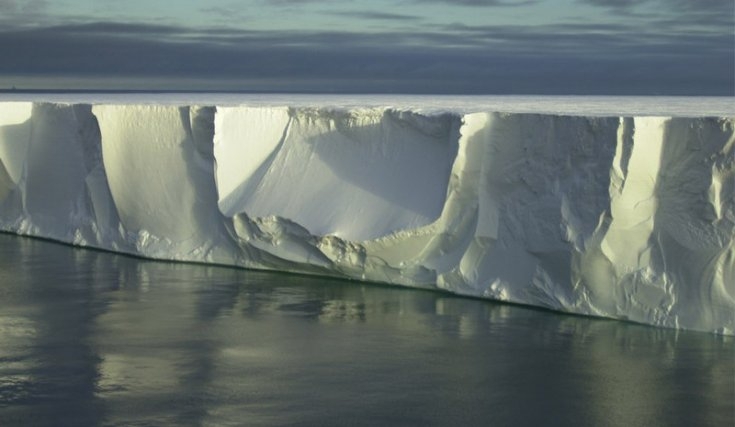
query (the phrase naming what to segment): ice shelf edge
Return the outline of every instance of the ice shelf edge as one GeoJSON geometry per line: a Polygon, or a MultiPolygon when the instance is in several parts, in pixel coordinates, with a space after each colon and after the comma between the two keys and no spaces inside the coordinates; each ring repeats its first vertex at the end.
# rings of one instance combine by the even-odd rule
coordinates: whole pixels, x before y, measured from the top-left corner
{"type": "Polygon", "coordinates": [[[424,113],[386,108],[339,108],[147,105],[102,105],[0,102],[0,230],[161,259],[203,262],[335,276],[429,288],[577,313],[629,320],[653,325],[731,334],[735,331],[735,117],[597,117],[494,113],[424,113]]]}

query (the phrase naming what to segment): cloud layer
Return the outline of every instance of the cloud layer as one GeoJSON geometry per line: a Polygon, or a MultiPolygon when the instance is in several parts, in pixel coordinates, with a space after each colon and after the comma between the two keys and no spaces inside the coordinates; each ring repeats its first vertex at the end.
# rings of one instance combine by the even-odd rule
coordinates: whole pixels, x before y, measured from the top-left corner
{"type": "MultiPolygon", "coordinates": [[[[337,30],[250,30],[246,28],[198,27],[142,22],[75,20],[37,24],[6,20],[0,33],[0,85],[24,85],[23,79],[56,76],[90,82],[101,78],[108,84],[116,78],[165,81],[161,89],[206,89],[344,92],[472,93],[734,95],[735,57],[731,15],[708,20],[708,30],[691,29],[702,24],[704,14],[672,15],[660,19],[661,26],[652,28],[631,23],[562,22],[544,25],[469,25],[458,23],[426,25],[419,17],[406,13],[365,10],[336,10],[329,13],[350,19],[411,25],[407,30],[392,28],[369,32],[337,30]],[[186,80],[187,88],[177,87],[186,80]]],[[[41,3],[29,9],[15,1],[0,0],[0,8],[17,14],[39,14],[41,3]]],[[[607,7],[626,8],[633,3],[627,0],[577,0],[607,7]]],[[[498,5],[522,2],[465,0],[413,0],[422,2],[443,1],[452,3],[498,5]]],[[[684,0],[648,0],[676,2],[683,11],[690,3],[684,0]]],[[[721,0],[706,0],[714,6],[727,8],[721,0]]],[[[216,15],[227,9],[212,9],[216,15]]]]}

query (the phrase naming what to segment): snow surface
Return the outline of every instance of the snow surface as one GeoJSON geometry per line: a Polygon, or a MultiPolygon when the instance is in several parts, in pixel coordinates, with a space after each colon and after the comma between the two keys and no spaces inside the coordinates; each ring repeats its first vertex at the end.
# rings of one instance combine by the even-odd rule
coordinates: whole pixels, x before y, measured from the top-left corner
{"type": "Polygon", "coordinates": [[[0,94],[0,102],[47,102],[67,104],[85,103],[90,104],[157,105],[205,105],[267,107],[328,108],[348,109],[377,107],[428,113],[454,112],[460,114],[491,111],[498,112],[593,116],[641,116],[722,117],[735,115],[735,97],[609,96],[563,96],[433,95],[403,95],[269,94],[205,93],[36,93],[7,92],[0,94]]]}
{"type": "Polygon", "coordinates": [[[194,261],[327,275],[437,289],[566,311],[673,327],[733,334],[735,330],[735,113],[731,104],[691,100],[686,106],[660,105],[645,99],[582,99],[585,105],[559,103],[557,114],[528,114],[534,101],[541,113],[552,107],[548,98],[462,103],[467,98],[366,98],[262,97],[211,96],[233,102],[184,104],[191,94],[141,97],[126,95],[64,95],[63,102],[39,102],[37,94],[0,103],[0,229],[155,258],[194,261]],[[495,102],[508,108],[480,109],[495,102]],[[671,114],[651,115],[656,107],[671,114]]]}

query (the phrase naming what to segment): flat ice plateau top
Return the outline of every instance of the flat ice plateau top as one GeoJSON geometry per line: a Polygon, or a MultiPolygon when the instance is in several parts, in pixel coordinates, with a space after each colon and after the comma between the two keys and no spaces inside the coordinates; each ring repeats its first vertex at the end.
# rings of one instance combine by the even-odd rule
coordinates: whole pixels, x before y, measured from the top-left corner
{"type": "Polygon", "coordinates": [[[672,104],[662,109],[668,116],[650,116],[652,107],[641,104],[630,113],[610,114],[609,107],[569,115],[535,114],[511,103],[504,113],[478,109],[478,103],[442,109],[437,106],[395,107],[344,105],[328,107],[321,103],[235,102],[184,104],[172,99],[157,104],[148,100],[83,99],[48,102],[28,97],[0,101],[0,230],[160,259],[192,261],[317,274],[429,288],[577,313],[631,320],[654,325],[735,334],[735,114],[713,101],[708,110],[684,114],[672,104]]]}

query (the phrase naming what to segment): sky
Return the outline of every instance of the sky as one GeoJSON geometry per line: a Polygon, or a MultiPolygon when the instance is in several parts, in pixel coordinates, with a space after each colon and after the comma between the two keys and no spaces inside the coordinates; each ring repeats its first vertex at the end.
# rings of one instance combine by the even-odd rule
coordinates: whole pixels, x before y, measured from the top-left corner
{"type": "Polygon", "coordinates": [[[0,89],[106,89],[350,93],[668,95],[702,95],[735,96],[735,0],[239,0],[52,0],[0,0],[0,89]]]}

